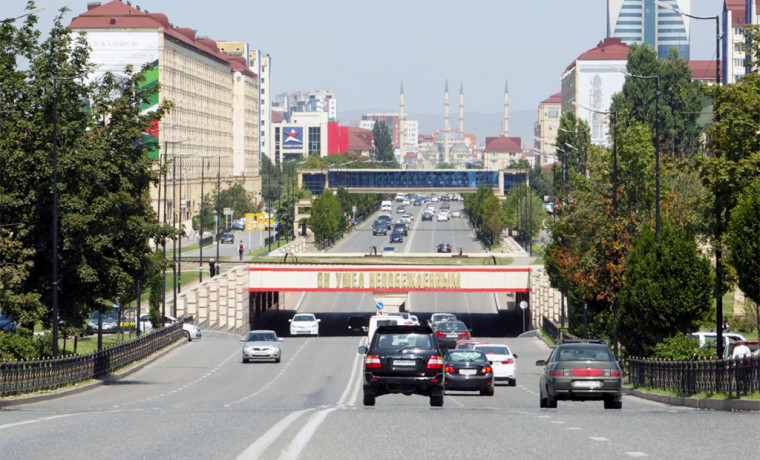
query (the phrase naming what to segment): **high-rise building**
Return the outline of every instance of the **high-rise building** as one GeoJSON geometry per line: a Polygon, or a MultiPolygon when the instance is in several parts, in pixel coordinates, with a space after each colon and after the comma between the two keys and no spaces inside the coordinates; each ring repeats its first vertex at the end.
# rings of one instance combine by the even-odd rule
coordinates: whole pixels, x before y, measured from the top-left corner
{"type": "Polygon", "coordinates": [[[759,23],[758,10],[758,0],[724,0],[722,19],[722,49],[721,78],[723,84],[735,83],[748,72],[746,61],[745,44],[745,38],[741,29],[746,25],[759,23]]]}
{"type": "Polygon", "coordinates": [[[628,45],[639,43],[649,44],[654,47],[659,58],[666,60],[672,48],[676,48],[680,56],[688,60],[690,56],[689,34],[690,24],[689,18],[672,10],[676,9],[683,13],[690,14],[691,0],[607,0],[607,37],[619,38],[628,45]],[[670,8],[657,3],[668,5],[672,8],[670,8]]]}

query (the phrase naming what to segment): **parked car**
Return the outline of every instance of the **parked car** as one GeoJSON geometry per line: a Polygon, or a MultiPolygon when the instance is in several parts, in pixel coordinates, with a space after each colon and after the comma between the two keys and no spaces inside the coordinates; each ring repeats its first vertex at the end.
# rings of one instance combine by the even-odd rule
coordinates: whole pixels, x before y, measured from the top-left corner
{"type": "Polygon", "coordinates": [[[390,243],[403,243],[404,234],[402,232],[394,230],[391,234],[390,237],[390,243]]]}
{"type": "Polygon", "coordinates": [[[377,396],[394,393],[411,395],[416,394],[429,397],[430,405],[437,407],[444,406],[444,389],[443,356],[431,329],[427,326],[379,326],[372,339],[369,346],[360,346],[358,350],[364,356],[364,371],[363,402],[364,406],[374,406],[377,396]]]}
{"type": "Polygon", "coordinates": [[[244,343],[242,349],[242,362],[246,363],[252,360],[272,360],[276,363],[280,363],[282,355],[280,344],[283,340],[277,337],[276,333],[271,330],[254,330],[249,332],[245,338],[241,339],[244,343]]]}
{"type": "Polygon", "coordinates": [[[745,357],[749,357],[754,354],[757,354],[760,350],[760,343],[756,340],[739,340],[729,344],[727,356],[733,359],[745,357]]]}
{"type": "Polygon", "coordinates": [[[442,349],[454,349],[457,341],[470,338],[470,332],[466,325],[461,321],[443,321],[438,323],[437,323],[434,329],[436,338],[439,344],[442,349]]]}
{"type": "Polygon", "coordinates": [[[233,220],[231,224],[230,223],[230,228],[234,230],[244,230],[245,228],[245,218],[241,218],[239,219],[233,220]]]}
{"type": "Polygon", "coordinates": [[[101,314],[101,312],[97,311],[92,312],[87,324],[87,333],[90,334],[97,332],[99,319],[102,315],[101,325],[102,323],[102,332],[109,333],[117,332],[119,324],[118,321],[118,314],[116,310],[111,310],[101,314]]]}
{"type": "Polygon", "coordinates": [[[487,356],[482,351],[467,349],[449,350],[444,356],[445,390],[456,390],[479,391],[481,396],[493,396],[494,392],[494,378],[493,369],[487,356]]]}
{"type": "Polygon", "coordinates": [[[480,350],[486,354],[493,368],[495,381],[505,381],[508,386],[516,386],[516,371],[517,367],[516,362],[517,355],[512,353],[507,345],[499,344],[478,344],[474,346],[474,350],[480,350]]]}
{"type": "Polygon", "coordinates": [[[452,249],[450,244],[448,243],[439,243],[437,247],[437,252],[440,253],[451,253],[452,249]]]}
{"type": "Polygon", "coordinates": [[[539,388],[541,408],[557,408],[557,400],[603,400],[605,409],[622,409],[622,371],[607,345],[600,341],[560,341],[547,360],[537,360],[536,365],[544,368],[540,378],[539,388]]]}
{"type": "Polygon", "coordinates": [[[230,243],[228,244],[233,244],[235,238],[233,233],[229,232],[223,232],[225,233],[221,233],[220,238],[220,240],[219,240],[221,244],[230,243]]]}
{"type": "Polygon", "coordinates": [[[1,312],[0,313],[0,332],[9,333],[16,333],[16,321],[12,317],[8,316],[1,312]]]}
{"type": "MultiPolygon", "coordinates": [[[[182,324],[184,334],[189,341],[202,338],[202,330],[196,325],[183,321],[182,324]]],[[[140,315],[140,328],[143,333],[151,332],[153,328],[147,314],[140,315]]],[[[178,318],[168,315],[164,315],[164,324],[171,324],[180,321],[178,318]]]]}
{"type": "Polygon", "coordinates": [[[308,313],[299,313],[289,320],[290,324],[290,336],[301,335],[308,335],[319,336],[319,324],[322,320],[316,318],[314,314],[308,313]]]}
{"type": "MultiPolygon", "coordinates": [[[[716,348],[717,338],[717,333],[712,331],[699,331],[690,334],[689,338],[699,340],[699,347],[709,347],[716,348]]],[[[738,341],[743,341],[748,340],[742,335],[737,333],[727,332],[722,333],[724,346],[723,349],[723,355],[724,359],[730,358],[729,348],[731,343],[738,341]]]]}

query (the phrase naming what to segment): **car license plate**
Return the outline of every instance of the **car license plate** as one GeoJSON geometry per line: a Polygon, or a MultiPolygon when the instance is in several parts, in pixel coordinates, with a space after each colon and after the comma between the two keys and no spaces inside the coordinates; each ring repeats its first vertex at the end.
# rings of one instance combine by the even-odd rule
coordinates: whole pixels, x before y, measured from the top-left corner
{"type": "Polygon", "coordinates": [[[593,389],[600,388],[603,384],[599,381],[587,380],[589,381],[582,380],[580,381],[576,381],[572,382],[572,386],[575,388],[584,388],[593,389]]]}
{"type": "Polygon", "coordinates": [[[394,360],[393,363],[394,366],[399,366],[399,367],[403,366],[406,367],[415,366],[415,364],[416,364],[414,360],[394,360]]]}
{"type": "Polygon", "coordinates": [[[476,370],[474,369],[460,369],[459,372],[462,375],[474,375],[476,374],[476,370]]]}

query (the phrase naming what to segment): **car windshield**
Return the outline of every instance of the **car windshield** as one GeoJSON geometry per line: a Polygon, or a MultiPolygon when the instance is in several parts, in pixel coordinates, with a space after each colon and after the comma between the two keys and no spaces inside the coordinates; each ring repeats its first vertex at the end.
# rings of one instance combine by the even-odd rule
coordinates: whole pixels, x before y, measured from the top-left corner
{"type": "Polygon", "coordinates": [[[451,351],[447,354],[446,359],[447,362],[472,362],[483,363],[488,362],[488,360],[484,353],[480,351],[470,350],[462,351],[454,350],[456,351],[451,351]]]}
{"type": "Polygon", "coordinates": [[[445,331],[457,331],[466,330],[466,327],[464,323],[456,321],[448,321],[439,323],[438,330],[445,331]]]}
{"type": "Polygon", "coordinates": [[[440,322],[443,321],[452,321],[456,319],[457,318],[453,315],[447,314],[434,314],[433,317],[434,321],[440,322]]]}
{"type": "Polygon", "coordinates": [[[613,357],[608,347],[601,345],[583,345],[579,346],[564,346],[558,349],[558,355],[557,360],[562,361],[614,361],[613,357]]]}
{"type": "Polygon", "coordinates": [[[310,315],[296,315],[295,317],[294,315],[293,321],[315,321],[314,316],[310,315]]]}
{"type": "Polygon", "coordinates": [[[386,349],[401,350],[407,348],[431,348],[431,343],[430,338],[427,334],[411,333],[384,333],[377,336],[377,343],[376,347],[380,349],[386,349]]]}
{"type": "Polygon", "coordinates": [[[507,346],[503,346],[484,345],[482,346],[477,346],[476,348],[482,351],[487,354],[494,354],[507,355],[511,354],[507,346]]]}
{"type": "Polygon", "coordinates": [[[277,340],[276,334],[271,332],[250,332],[245,340],[248,342],[267,342],[269,341],[276,342],[277,340]]]}

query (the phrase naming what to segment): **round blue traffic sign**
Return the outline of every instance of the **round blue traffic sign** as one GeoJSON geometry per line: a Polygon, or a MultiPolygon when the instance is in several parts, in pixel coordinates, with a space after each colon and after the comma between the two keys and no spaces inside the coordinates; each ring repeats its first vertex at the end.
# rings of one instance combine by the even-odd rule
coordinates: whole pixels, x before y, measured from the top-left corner
{"type": "Polygon", "coordinates": [[[375,306],[378,311],[382,311],[384,307],[384,304],[381,302],[377,302],[376,306],[375,306]]]}

